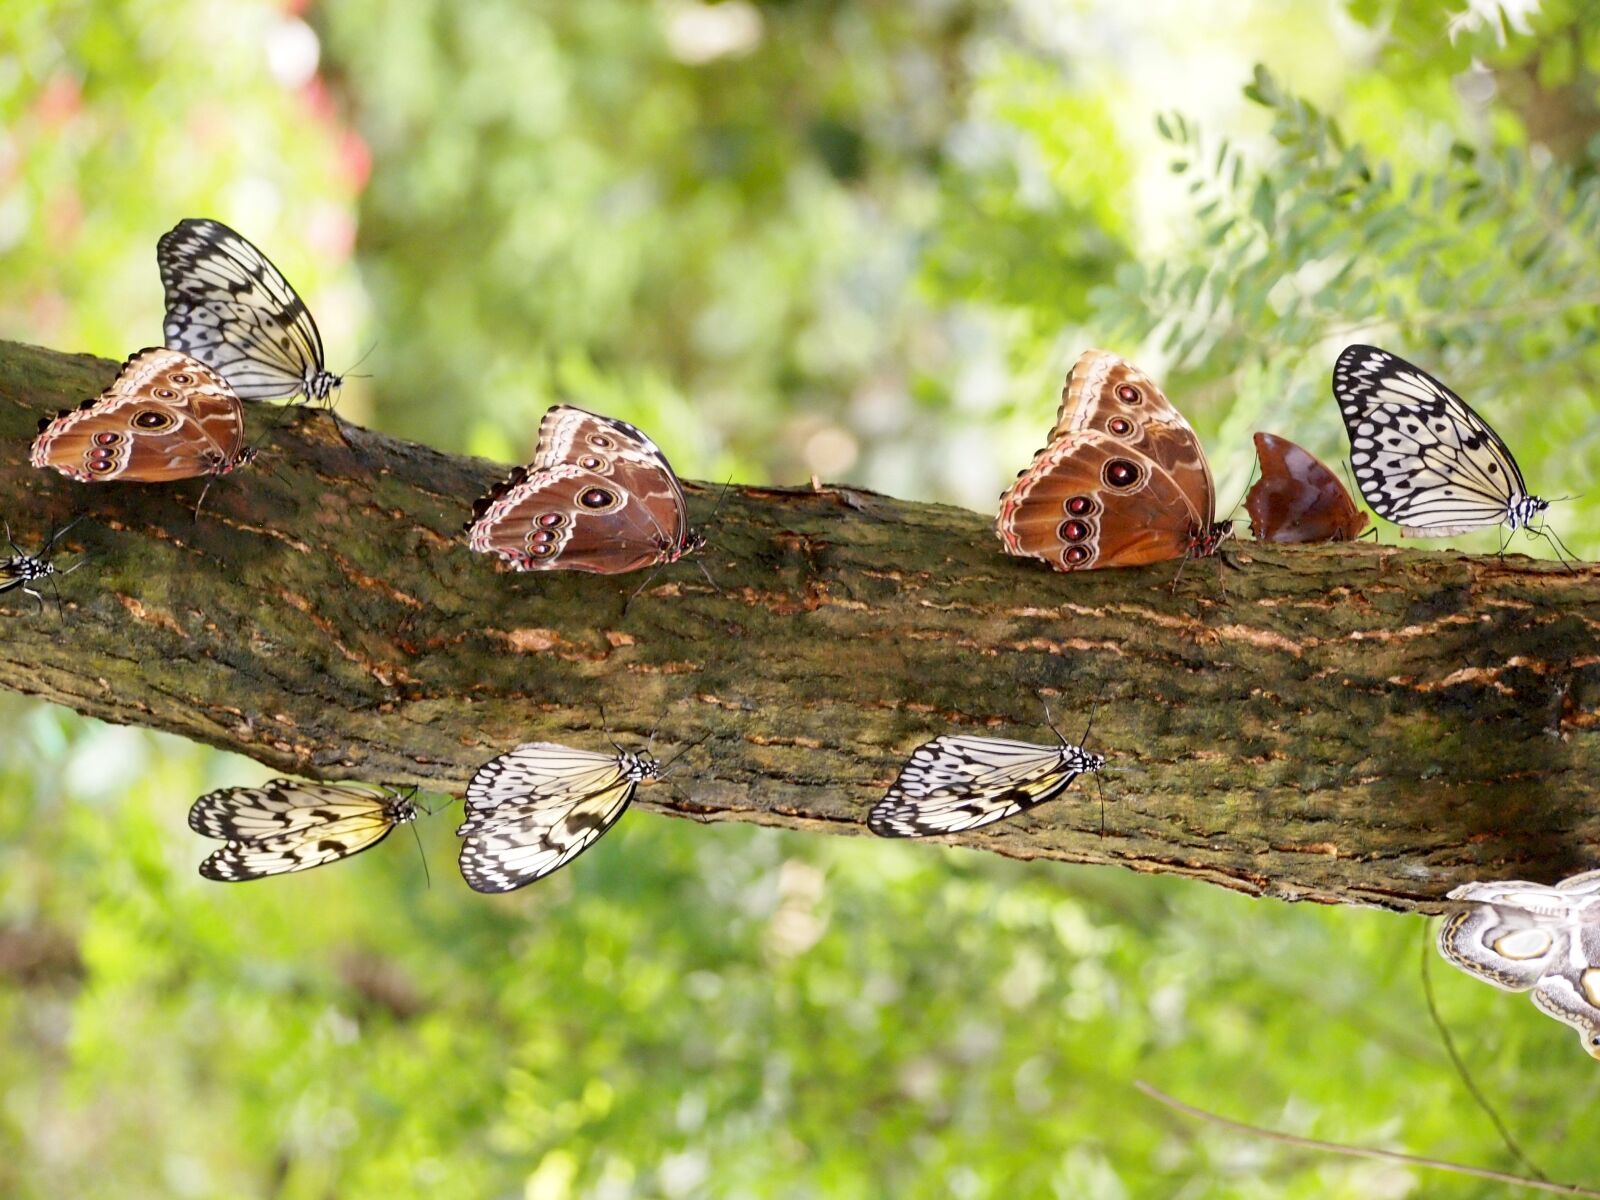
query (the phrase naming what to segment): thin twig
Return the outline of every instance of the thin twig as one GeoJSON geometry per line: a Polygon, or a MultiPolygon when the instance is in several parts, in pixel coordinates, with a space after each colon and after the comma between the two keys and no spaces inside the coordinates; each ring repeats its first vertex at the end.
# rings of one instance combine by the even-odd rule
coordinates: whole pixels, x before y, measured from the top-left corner
{"type": "Polygon", "coordinates": [[[1193,1118],[1209,1122],[1237,1132],[1297,1147],[1352,1157],[1397,1163],[1414,1167],[1433,1169],[1551,1193],[1600,1199],[1600,1190],[1542,1180],[1536,1180],[1497,1171],[1375,1148],[1348,1145],[1303,1137],[1242,1123],[1187,1104],[1140,1080],[1135,1080],[1132,1085],[1143,1094],[1171,1109],[1193,1118]]]}
{"type": "Polygon", "coordinates": [[[1458,1052],[1453,1039],[1438,1010],[1429,969],[1433,954],[1433,937],[1429,922],[1423,921],[1422,928],[1420,973],[1426,1002],[1429,1013],[1460,1079],[1469,1092],[1494,1125],[1502,1141],[1513,1156],[1523,1164],[1533,1176],[1547,1182],[1549,1177],[1524,1153],[1486,1097],[1475,1082],[1458,1052]]]}

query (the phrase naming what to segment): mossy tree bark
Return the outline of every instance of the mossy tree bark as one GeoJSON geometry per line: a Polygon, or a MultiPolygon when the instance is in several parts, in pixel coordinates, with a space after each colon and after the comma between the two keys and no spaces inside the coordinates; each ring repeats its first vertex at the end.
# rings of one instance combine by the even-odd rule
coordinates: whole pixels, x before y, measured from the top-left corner
{"type": "MultiPolygon", "coordinates": [[[[659,811],[842,833],[864,833],[864,815],[918,742],[961,729],[1047,742],[1039,694],[1074,736],[1095,708],[1094,746],[1110,755],[1105,831],[1092,785],[1018,819],[954,840],[1000,853],[1186,874],[1254,894],[1435,910],[1445,890],[1470,878],[1554,879],[1600,863],[1600,569],[1363,544],[1309,548],[1237,547],[1234,568],[1191,563],[1174,590],[1172,565],[1067,576],[1002,556],[984,515],[844,489],[734,488],[720,507],[703,560],[719,591],[688,561],[662,571],[628,604],[642,578],[510,573],[464,547],[458,533],[471,503],[505,468],[400,442],[301,409],[286,416],[256,467],[217,482],[195,520],[199,484],[84,486],[27,464],[36,419],[93,394],[113,378],[116,363],[0,342],[0,462],[11,528],[26,545],[81,513],[65,544],[92,556],[63,586],[65,617],[14,590],[1,596],[0,684],[107,720],[167,730],[309,777],[404,783],[455,793],[486,757],[534,737],[603,748],[601,709],[619,741],[656,729],[663,754],[700,739],[668,782],[641,790],[640,802],[659,811]]],[[[254,433],[286,414],[252,408],[254,433]]],[[[696,488],[690,502],[703,519],[716,498],[696,488]]]]}

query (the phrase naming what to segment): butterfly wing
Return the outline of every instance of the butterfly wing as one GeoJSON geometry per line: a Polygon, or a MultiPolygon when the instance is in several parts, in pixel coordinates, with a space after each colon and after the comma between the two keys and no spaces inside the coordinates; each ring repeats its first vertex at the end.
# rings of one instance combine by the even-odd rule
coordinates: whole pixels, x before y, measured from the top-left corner
{"type": "Polygon", "coordinates": [[[1072,746],[1042,746],[1018,741],[945,735],[916,748],[893,785],[869,813],[868,824],[873,833],[887,837],[917,837],[954,833],[977,828],[1016,814],[1058,796],[1084,771],[1098,769],[1099,758],[1072,746]]]}
{"type": "Polygon", "coordinates": [[[1368,517],[1358,509],[1341,482],[1324,464],[1295,443],[1273,434],[1260,432],[1253,435],[1262,474],[1246,495],[1245,506],[1250,516],[1252,535],[1259,540],[1280,543],[1301,543],[1354,540],[1368,524],[1368,517]]]}
{"type": "Polygon", "coordinates": [[[225,225],[210,219],[185,219],[159,239],[157,257],[166,298],[164,333],[168,345],[194,356],[221,373],[242,400],[268,400],[304,394],[322,400],[340,381],[325,370],[321,336],[310,312],[279,270],[249,241],[225,225]]]}
{"type": "Polygon", "coordinates": [[[1214,483],[1203,449],[1191,425],[1150,377],[1134,365],[1111,352],[1091,349],[1081,354],[1066,378],[1055,424],[1048,439],[1051,444],[1069,434],[1094,431],[1158,461],[1191,500],[1209,528],[1214,521],[1214,483]]]}
{"type": "MultiPolygon", "coordinates": [[[[1179,558],[1191,552],[1197,532],[1209,528],[1211,496],[1196,500],[1159,458],[1151,457],[1115,438],[1089,430],[1064,435],[1043,450],[1002,497],[995,528],[1008,554],[1041,558],[1058,570],[1068,571],[1117,566],[1133,566],[1179,558]]],[[[1156,450],[1185,435],[1166,427],[1146,433],[1156,450]]]]}
{"type": "Polygon", "coordinates": [[[1564,959],[1538,981],[1531,997],[1535,1005],[1548,1015],[1568,1025],[1577,1031],[1587,1053],[1600,1060],[1600,926],[1590,924],[1579,927],[1571,936],[1564,959]]]}
{"type": "Polygon", "coordinates": [[[1379,515],[1400,525],[1404,536],[1444,536],[1498,525],[1528,492],[1514,458],[1497,434],[1456,394],[1422,370],[1388,352],[1365,345],[1351,345],[1340,354],[1333,372],[1333,391],[1349,436],[1354,474],[1365,499],[1379,515]]]}
{"type": "Polygon", "coordinates": [[[640,778],[620,755],[596,754],[546,742],[523,745],[484,764],[469,785],[466,801],[467,818],[457,832],[464,839],[460,855],[460,870],[469,887],[484,893],[506,893],[540,879],[567,864],[592,845],[620,818],[634,796],[640,778]]]}
{"type": "Polygon", "coordinates": [[[381,842],[396,825],[416,818],[413,801],[348,785],[320,784],[278,779],[256,788],[231,788],[209,793],[196,800],[189,813],[189,826],[198,833],[227,842],[201,864],[200,873],[207,878],[230,883],[304,870],[355,855],[381,842]]]}
{"type": "Polygon", "coordinates": [[[1460,969],[1508,991],[1526,991],[1534,987],[1545,974],[1558,964],[1566,951],[1571,936],[1561,921],[1543,918],[1511,903],[1482,903],[1472,909],[1452,914],[1441,926],[1438,943],[1441,954],[1460,969]]]}
{"type": "Polygon", "coordinates": [[[690,547],[686,504],[681,485],[666,459],[652,441],[633,426],[568,406],[556,406],[547,413],[541,425],[538,449],[530,469],[519,469],[474,506],[474,520],[467,528],[469,547],[498,556],[519,570],[567,569],[612,575],[675,560],[690,547]]]}
{"type": "Polygon", "coordinates": [[[51,467],[80,482],[102,482],[120,479],[141,482],[161,482],[227,472],[245,460],[242,406],[226,382],[203,363],[170,348],[148,348],[129,358],[109,388],[79,408],[41,422],[41,429],[32,446],[31,461],[35,467],[51,467]]]}

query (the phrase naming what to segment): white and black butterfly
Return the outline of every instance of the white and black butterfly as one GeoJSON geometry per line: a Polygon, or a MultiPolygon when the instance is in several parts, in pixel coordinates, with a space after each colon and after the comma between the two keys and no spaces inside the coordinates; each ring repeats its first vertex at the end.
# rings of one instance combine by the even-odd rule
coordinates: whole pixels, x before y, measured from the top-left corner
{"type": "Polygon", "coordinates": [[[398,825],[416,820],[419,812],[414,789],[407,793],[388,787],[371,789],[357,785],[304,782],[281,778],[257,787],[237,787],[210,792],[193,802],[188,818],[190,827],[201,835],[227,841],[200,865],[200,874],[209,879],[227,882],[251,880],[309,869],[347,858],[377,845],[398,825]]]}
{"type": "Polygon", "coordinates": [[[1388,352],[1366,345],[1351,345],[1340,354],[1333,371],[1332,388],[1350,439],[1352,468],[1363,495],[1378,515],[1400,525],[1402,536],[1446,536],[1505,524],[1515,532],[1549,507],[1549,502],[1529,493],[1515,459],[1496,432],[1456,394],[1422,370],[1388,352]]]}
{"type": "MultiPolygon", "coordinates": [[[[31,585],[49,578],[54,588],[54,577],[69,575],[87,560],[82,559],[66,570],[60,572],[51,560],[56,543],[78,522],[73,521],[52,534],[39,550],[30,554],[24,550],[13,540],[8,522],[4,527],[7,542],[14,554],[0,561],[0,593],[16,588],[35,599],[42,611],[44,605],[43,597],[31,585]]],[[[56,596],[59,609],[62,605],[58,589],[56,596]]]]}
{"type": "Polygon", "coordinates": [[[218,372],[242,401],[258,401],[302,396],[325,403],[343,380],[326,369],[320,333],[307,307],[279,270],[248,240],[222,223],[208,219],[185,219],[159,239],[157,257],[166,299],[165,345],[190,355],[218,372]]]}
{"type": "Polygon", "coordinates": [[[543,742],[524,744],[485,763],[470,780],[465,799],[466,819],[456,833],[465,839],[460,852],[460,869],[467,884],[478,892],[503,893],[525,886],[561,868],[596,842],[624,814],[640,782],[658,777],[662,766],[649,752],[596,753],[543,742]]]}
{"type": "Polygon", "coordinates": [[[941,736],[917,748],[903,766],[894,784],[868,814],[868,828],[878,836],[906,838],[949,834],[974,829],[1020,813],[1060,796],[1080,774],[1100,772],[1106,759],[1066,740],[1052,725],[1059,742],[1053,747],[1024,742],[968,736],[941,736]]]}
{"type": "Polygon", "coordinates": [[[1550,886],[1521,881],[1466,884],[1449,892],[1449,899],[1474,903],[1474,908],[1451,915],[1440,928],[1438,945],[1443,957],[1462,970],[1508,991],[1529,992],[1536,1007],[1576,1030],[1587,1053],[1600,1060],[1600,871],[1589,871],[1550,886]]]}

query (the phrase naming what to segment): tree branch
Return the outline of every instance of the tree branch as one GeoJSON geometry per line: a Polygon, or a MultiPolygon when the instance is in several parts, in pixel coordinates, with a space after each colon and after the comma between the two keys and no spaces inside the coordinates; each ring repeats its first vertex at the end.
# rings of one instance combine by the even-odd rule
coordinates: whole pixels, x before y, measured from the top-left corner
{"type": "MultiPolygon", "coordinates": [[[[1002,555],[984,515],[844,489],[734,488],[717,516],[704,559],[720,594],[688,563],[666,569],[625,609],[640,578],[508,573],[466,549],[457,535],[472,502],[504,468],[435,452],[298,410],[268,440],[261,463],[215,483],[198,522],[192,512],[200,484],[82,486],[26,462],[36,418],[94,394],[114,376],[115,363],[0,342],[0,468],[11,526],[27,544],[80,513],[89,515],[64,541],[94,557],[64,584],[66,621],[15,590],[1,595],[0,685],[112,721],[163,729],[311,777],[409,783],[455,792],[484,759],[530,737],[604,746],[600,704],[620,739],[659,730],[663,750],[708,735],[667,782],[642,791],[641,803],[671,813],[852,834],[917,743],[954,729],[1047,741],[1038,691],[1070,727],[1096,703],[1095,744],[1111,756],[1105,836],[1093,792],[1080,786],[1063,801],[954,841],[1018,857],[1100,862],[1194,876],[1249,893],[1437,911],[1444,891],[1467,879],[1515,876],[1550,882],[1600,861],[1600,569],[1360,544],[1317,548],[1238,547],[1235,570],[1190,563],[1174,593],[1175,564],[1065,576],[1002,555]]],[[[257,438],[281,414],[252,407],[257,438]]],[[[692,488],[691,504],[704,519],[715,496],[692,488]]]]}

